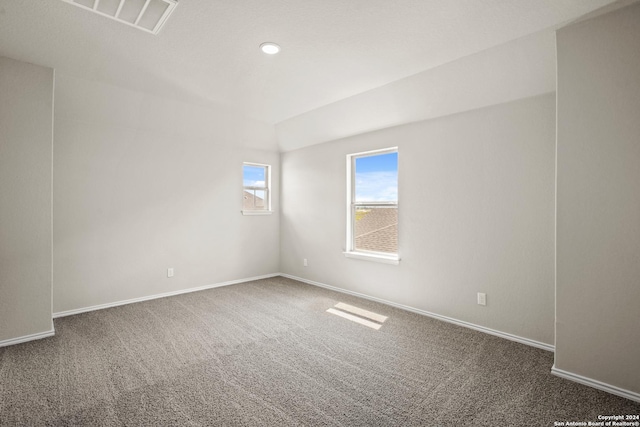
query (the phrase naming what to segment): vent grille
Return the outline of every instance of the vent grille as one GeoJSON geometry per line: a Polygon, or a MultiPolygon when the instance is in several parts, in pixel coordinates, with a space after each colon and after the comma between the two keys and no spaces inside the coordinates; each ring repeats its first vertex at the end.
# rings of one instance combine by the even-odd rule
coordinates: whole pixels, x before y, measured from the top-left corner
{"type": "Polygon", "coordinates": [[[169,17],[177,5],[177,0],[61,0],[63,1],[112,19],[125,24],[153,34],[158,34],[162,27],[169,17]]]}

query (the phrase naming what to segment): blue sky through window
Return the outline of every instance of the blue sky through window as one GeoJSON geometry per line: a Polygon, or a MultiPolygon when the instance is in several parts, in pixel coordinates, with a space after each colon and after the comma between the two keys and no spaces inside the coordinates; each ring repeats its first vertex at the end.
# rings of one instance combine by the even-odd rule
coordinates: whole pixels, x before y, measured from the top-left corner
{"type": "Polygon", "coordinates": [[[398,185],[398,152],[369,156],[355,158],[355,189],[356,201],[363,202],[361,201],[379,202],[383,201],[396,202],[398,197],[397,193],[398,185]]]}
{"type": "Polygon", "coordinates": [[[265,176],[265,172],[266,168],[261,166],[243,165],[243,186],[255,186],[264,187],[266,179],[265,176]]]}

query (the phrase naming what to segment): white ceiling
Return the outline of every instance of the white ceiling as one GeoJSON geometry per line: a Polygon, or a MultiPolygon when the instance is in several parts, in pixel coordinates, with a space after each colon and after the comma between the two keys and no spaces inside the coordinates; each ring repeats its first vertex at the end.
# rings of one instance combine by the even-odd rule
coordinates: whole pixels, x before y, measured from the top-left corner
{"type": "Polygon", "coordinates": [[[0,55],[52,67],[61,73],[191,102],[221,106],[273,124],[454,60],[563,23],[608,4],[614,0],[261,0],[181,0],[173,15],[156,37],[57,0],[0,0],[0,55]],[[257,47],[264,41],[278,42],[283,51],[275,56],[263,55],[257,47]]]}
{"type": "Polygon", "coordinates": [[[409,123],[432,119],[462,112],[556,92],[556,45],[555,30],[545,30],[453,61],[313,110],[276,124],[276,138],[279,151],[288,151],[323,142],[331,141],[409,123]]]}

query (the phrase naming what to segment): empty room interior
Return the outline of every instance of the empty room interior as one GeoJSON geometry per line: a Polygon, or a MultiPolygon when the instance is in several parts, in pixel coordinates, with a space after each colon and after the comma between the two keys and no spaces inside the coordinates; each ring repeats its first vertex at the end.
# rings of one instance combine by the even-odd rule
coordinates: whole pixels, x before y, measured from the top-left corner
{"type": "Polygon", "coordinates": [[[0,426],[47,425],[225,425],[631,426],[640,426],[640,8],[638,0],[321,0],[0,0],[0,426]]]}

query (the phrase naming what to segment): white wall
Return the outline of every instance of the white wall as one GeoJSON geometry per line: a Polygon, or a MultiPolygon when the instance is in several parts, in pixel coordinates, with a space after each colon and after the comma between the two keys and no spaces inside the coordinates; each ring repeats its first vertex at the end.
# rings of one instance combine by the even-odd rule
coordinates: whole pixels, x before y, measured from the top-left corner
{"type": "Polygon", "coordinates": [[[273,126],[247,119],[224,110],[209,109],[89,81],[61,74],[57,78],[54,168],[54,313],[278,272],[279,210],[279,156],[276,150],[273,126]],[[242,161],[273,164],[273,204],[276,212],[270,216],[242,216],[242,161]],[[175,277],[167,278],[167,267],[175,268],[175,277]],[[265,151],[255,147],[273,147],[265,151]]]}
{"type": "Polygon", "coordinates": [[[53,328],[51,317],[51,183],[52,123],[54,74],[52,69],[0,57],[0,346],[29,335],[51,332],[53,328]]]}
{"type": "Polygon", "coordinates": [[[557,152],[558,163],[556,337],[555,368],[635,393],[635,399],[640,399],[640,218],[640,3],[632,6],[558,30],[558,129],[557,152]]]}
{"type": "Polygon", "coordinates": [[[442,315],[547,344],[554,344],[554,213],[555,95],[540,96],[325,143],[285,153],[281,156],[281,272],[442,315]],[[346,223],[346,154],[392,146],[399,146],[399,244],[400,266],[344,258],[346,223]],[[487,292],[487,307],[476,305],[476,292],[487,292]],[[303,267],[302,258],[308,258],[309,266],[303,267]]]}

